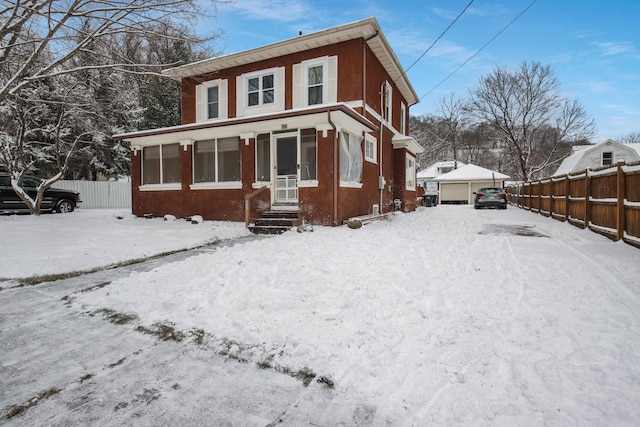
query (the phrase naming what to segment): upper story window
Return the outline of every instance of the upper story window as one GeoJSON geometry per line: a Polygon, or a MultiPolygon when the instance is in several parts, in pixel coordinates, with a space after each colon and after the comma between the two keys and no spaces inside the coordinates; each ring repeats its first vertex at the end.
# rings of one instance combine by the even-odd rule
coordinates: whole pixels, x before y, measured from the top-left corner
{"type": "Polygon", "coordinates": [[[604,166],[612,165],[613,163],[614,157],[614,153],[612,152],[602,152],[601,165],[604,166]]]}
{"type": "Polygon", "coordinates": [[[337,56],[328,56],[307,60],[293,66],[293,108],[299,108],[308,106],[337,102],[337,56]]]}
{"type": "Polygon", "coordinates": [[[392,87],[389,82],[385,82],[384,87],[384,104],[383,118],[387,123],[391,124],[392,120],[392,87]]]}
{"type": "Polygon", "coordinates": [[[270,68],[272,69],[258,71],[240,75],[236,77],[236,116],[240,117],[284,111],[285,107],[285,67],[270,68]]]}
{"type": "Polygon", "coordinates": [[[307,85],[308,105],[323,104],[323,89],[324,85],[323,74],[324,67],[321,65],[316,65],[307,68],[307,85]]]}
{"type": "Polygon", "coordinates": [[[404,135],[408,135],[408,133],[406,127],[406,123],[407,109],[405,104],[401,103],[400,124],[400,133],[404,135]]]}
{"type": "Polygon", "coordinates": [[[227,80],[219,79],[218,80],[206,81],[201,84],[196,86],[196,122],[201,122],[211,120],[225,119],[228,117],[227,108],[227,97],[228,87],[227,80]]]}
{"type": "Polygon", "coordinates": [[[212,86],[207,89],[207,118],[210,119],[215,118],[219,118],[219,88],[216,84],[216,86],[212,86]]]}
{"type": "Polygon", "coordinates": [[[275,93],[274,74],[270,73],[261,76],[253,77],[247,79],[247,106],[254,106],[268,104],[273,104],[275,99],[275,93]]]}

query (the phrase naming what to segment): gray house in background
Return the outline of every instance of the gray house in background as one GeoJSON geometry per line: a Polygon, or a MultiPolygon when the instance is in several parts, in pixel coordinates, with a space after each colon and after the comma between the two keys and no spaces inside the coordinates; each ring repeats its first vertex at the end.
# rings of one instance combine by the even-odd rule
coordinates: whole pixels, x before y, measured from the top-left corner
{"type": "Polygon", "coordinates": [[[640,144],[622,144],[616,141],[610,139],[598,144],[582,145],[572,147],[572,153],[569,157],[565,158],[556,171],[552,176],[558,176],[576,172],[582,171],[588,168],[596,168],[604,166],[614,165],[619,162],[623,161],[627,163],[636,161],[640,161],[640,144]]]}

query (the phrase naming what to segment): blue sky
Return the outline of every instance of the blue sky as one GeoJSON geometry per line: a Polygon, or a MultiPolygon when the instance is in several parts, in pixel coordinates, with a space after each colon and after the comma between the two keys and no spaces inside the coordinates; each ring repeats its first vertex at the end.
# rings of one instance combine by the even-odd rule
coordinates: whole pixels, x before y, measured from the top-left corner
{"type": "MultiPolygon", "coordinates": [[[[524,61],[534,61],[551,66],[559,80],[561,93],[566,97],[578,100],[596,122],[598,132],[593,142],[625,136],[632,132],[640,132],[640,3],[636,0],[538,0],[497,38],[439,87],[434,87],[466,61],[532,3],[534,0],[513,0],[505,1],[475,0],[465,13],[434,47],[407,73],[421,101],[410,109],[412,115],[437,113],[437,101],[453,92],[459,97],[465,97],[481,76],[488,74],[497,66],[515,69],[524,61]]],[[[203,20],[198,27],[211,32],[219,30],[225,32],[214,48],[221,53],[233,53],[296,37],[300,31],[306,34],[370,17],[376,18],[404,68],[414,63],[468,4],[469,0],[236,0],[230,4],[218,4],[216,19],[203,20]]]]}

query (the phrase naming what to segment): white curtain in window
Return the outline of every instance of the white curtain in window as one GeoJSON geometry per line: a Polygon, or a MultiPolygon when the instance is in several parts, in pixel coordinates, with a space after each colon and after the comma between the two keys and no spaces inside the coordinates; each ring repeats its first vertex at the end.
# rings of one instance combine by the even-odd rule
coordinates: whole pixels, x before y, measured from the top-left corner
{"type": "Polygon", "coordinates": [[[341,132],[340,157],[340,180],[344,182],[361,182],[363,163],[363,157],[361,145],[363,138],[360,136],[354,135],[347,132],[341,132]]]}

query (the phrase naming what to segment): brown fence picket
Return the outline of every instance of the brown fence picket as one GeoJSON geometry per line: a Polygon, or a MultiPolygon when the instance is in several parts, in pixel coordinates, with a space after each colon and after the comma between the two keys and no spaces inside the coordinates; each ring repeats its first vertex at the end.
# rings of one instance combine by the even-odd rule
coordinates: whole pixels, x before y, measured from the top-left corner
{"type": "Polygon", "coordinates": [[[509,202],[513,205],[558,220],[605,235],[615,241],[621,240],[640,249],[640,162],[628,163],[621,162],[617,165],[581,171],[576,173],[510,186],[506,189],[509,202]]]}

